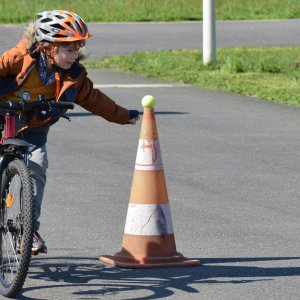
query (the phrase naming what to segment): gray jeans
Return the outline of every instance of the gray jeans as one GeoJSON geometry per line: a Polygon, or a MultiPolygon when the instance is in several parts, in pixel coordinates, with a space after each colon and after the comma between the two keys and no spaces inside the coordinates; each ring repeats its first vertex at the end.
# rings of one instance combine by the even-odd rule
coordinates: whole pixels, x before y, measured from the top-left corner
{"type": "Polygon", "coordinates": [[[47,151],[45,145],[39,148],[38,148],[32,152],[32,156],[29,159],[29,168],[33,176],[34,193],[35,199],[35,204],[34,227],[34,231],[38,231],[40,226],[39,218],[41,213],[41,209],[43,196],[46,182],[46,175],[48,166],[47,151]]]}

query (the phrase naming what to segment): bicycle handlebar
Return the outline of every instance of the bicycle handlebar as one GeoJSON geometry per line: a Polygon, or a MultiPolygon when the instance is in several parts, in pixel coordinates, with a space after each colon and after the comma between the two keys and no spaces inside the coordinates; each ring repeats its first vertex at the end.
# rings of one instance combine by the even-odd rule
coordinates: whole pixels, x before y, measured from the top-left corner
{"type": "Polygon", "coordinates": [[[52,100],[46,101],[48,100],[39,100],[37,101],[31,101],[33,102],[20,101],[22,102],[16,101],[0,102],[0,109],[16,111],[26,111],[37,108],[47,109],[48,108],[59,108],[74,109],[74,103],[68,102],[59,102],[52,100]]]}

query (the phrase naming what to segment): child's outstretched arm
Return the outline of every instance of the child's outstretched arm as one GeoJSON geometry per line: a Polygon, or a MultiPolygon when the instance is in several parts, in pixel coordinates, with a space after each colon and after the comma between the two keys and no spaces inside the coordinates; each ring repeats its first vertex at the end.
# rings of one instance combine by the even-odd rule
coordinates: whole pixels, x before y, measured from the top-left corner
{"type": "Polygon", "coordinates": [[[136,110],[132,110],[130,111],[121,106],[117,104],[110,98],[99,90],[93,88],[93,82],[86,76],[86,72],[83,72],[78,80],[77,90],[77,97],[75,103],[81,106],[85,109],[97,115],[102,117],[108,121],[120,124],[135,124],[139,117],[139,112],[136,110]]]}

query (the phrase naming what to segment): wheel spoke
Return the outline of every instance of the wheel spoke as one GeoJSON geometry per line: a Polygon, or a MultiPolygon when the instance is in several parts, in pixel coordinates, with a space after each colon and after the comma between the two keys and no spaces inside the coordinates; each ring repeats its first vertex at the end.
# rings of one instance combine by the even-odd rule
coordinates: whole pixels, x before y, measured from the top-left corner
{"type": "Polygon", "coordinates": [[[13,239],[13,235],[8,231],[7,232],[3,237],[3,241],[2,254],[4,251],[5,255],[6,256],[2,258],[2,262],[4,265],[2,268],[2,273],[6,279],[7,282],[12,282],[19,266],[19,260],[15,245],[16,245],[13,239]],[[11,279],[9,280],[8,281],[8,276],[11,279]]]}
{"type": "Polygon", "coordinates": [[[15,257],[15,261],[18,267],[19,262],[18,264],[18,258],[14,244],[12,237],[13,236],[9,233],[8,232],[9,240],[13,254],[13,257],[15,257]]]}

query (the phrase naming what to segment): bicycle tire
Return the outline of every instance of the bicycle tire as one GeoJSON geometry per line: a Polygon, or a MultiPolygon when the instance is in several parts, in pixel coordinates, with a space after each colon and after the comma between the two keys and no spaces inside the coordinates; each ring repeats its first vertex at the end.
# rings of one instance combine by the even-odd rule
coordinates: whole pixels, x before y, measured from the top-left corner
{"type": "Polygon", "coordinates": [[[34,203],[34,198],[32,178],[29,169],[21,159],[15,159],[8,164],[2,175],[1,188],[0,223],[0,294],[9,298],[13,298],[21,291],[27,275],[31,257],[33,229],[34,203]]]}

